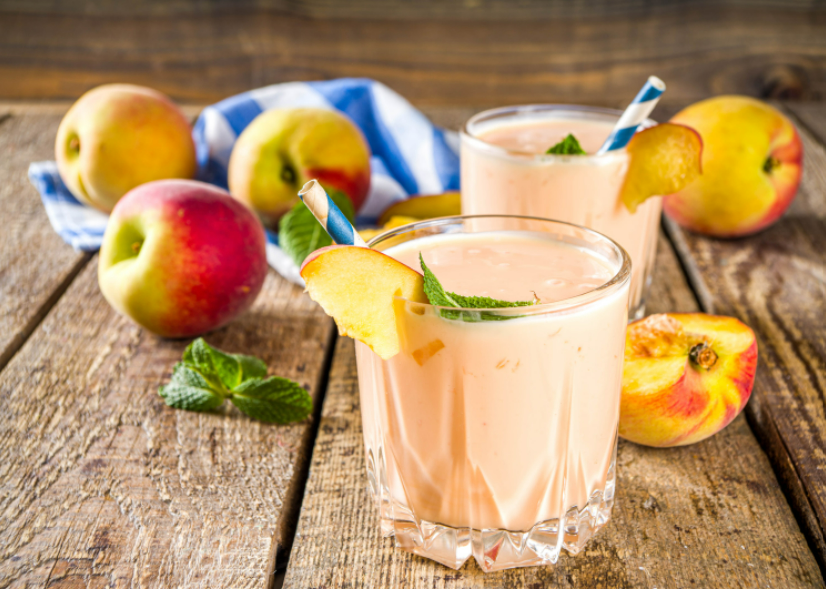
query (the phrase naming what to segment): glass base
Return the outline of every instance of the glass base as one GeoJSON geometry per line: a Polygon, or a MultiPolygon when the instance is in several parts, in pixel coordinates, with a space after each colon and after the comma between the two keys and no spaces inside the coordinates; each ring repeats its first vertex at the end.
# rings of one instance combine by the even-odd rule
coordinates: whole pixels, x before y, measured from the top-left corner
{"type": "Polygon", "coordinates": [[[472,555],[484,572],[491,572],[510,568],[549,565],[556,563],[563,548],[572,555],[579,553],[593,536],[610,521],[615,492],[614,460],[604,490],[594,491],[585,507],[581,510],[576,506],[569,508],[560,525],[560,519],[554,518],[535,524],[529,531],[512,531],[501,529],[458,528],[417,518],[408,507],[392,498],[371,453],[368,453],[367,465],[370,495],[379,508],[381,532],[384,537],[394,537],[397,547],[440,563],[453,569],[459,569],[472,555]]]}
{"type": "Polygon", "coordinates": [[[562,530],[560,534],[560,520],[553,519],[538,523],[528,532],[497,529],[482,529],[456,528],[432,522],[382,518],[381,527],[385,536],[395,536],[395,546],[458,570],[472,555],[485,573],[511,568],[556,564],[563,548],[573,555],[581,551],[590,538],[610,520],[613,499],[603,500],[600,493],[596,493],[585,509],[571,508],[563,519],[562,530]]]}

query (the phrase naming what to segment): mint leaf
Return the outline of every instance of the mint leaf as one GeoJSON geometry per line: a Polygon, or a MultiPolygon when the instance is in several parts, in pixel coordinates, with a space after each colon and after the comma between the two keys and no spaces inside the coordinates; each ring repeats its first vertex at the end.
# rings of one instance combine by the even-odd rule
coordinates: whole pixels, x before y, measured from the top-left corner
{"type": "Polygon", "coordinates": [[[249,378],[261,378],[266,376],[267,368],[264,362],[252,356],[237,354],[229,354],[208,345],[202,338],[198,338],[189,345],[183,354],[183,362],[200,373],[217,388],[226,392],[249,378]]]}
{"type": "MultiPolygon", "coordinates": [[[[279,246],[299,267],[308,255],[315,250],[332,244],[332,240],[323,227],[303,203],[299,202],[285,215],[279,220],[279,246]]],[[[351,223],[355,223],[355,211],[351,201],[345,194],[339,191],[329,190],[328,193],[333,201],[342,211],[351,223]]]]}
{"type": "Polygon", "coordinates": [[[430,304],[439,306],[454,307],[462,307],[455,299],[451,297],[451,293],[447,293],[433,273],[429,269],[425,263],[420,251],[420,264],[423,272],[424,284],[423,288],[430,304]]]}
{"type": "Polygon", "coordinates": [[[211,384],[201,374],[182,363],[177,363],[174,368],[172,377],[168,385],[160,387],[159,394],[165,401],[168,406],[193,411],[208,411],[218,407],[224,402],[224,396],[215,390],[211,384]]]}
{"type": "Polygon", "coordinates": [[[183,356],[183,362],[201,374],[216,388],[223,390],[232,388],[241,382],[241,368],[237,359],[230,355],[211,347],[202,338],[198,338],[185,349],[183,356]]]}
{"type": "Polygon", "coordinates": [[[266,379],[267,367],[259,358],[240,354],[229,354],[208,345],[202,338],[198,338],[187,347],[183,354],[182,362],[176,363],[169,383],[159,388],[159,394],[170,407],[193,411],[209,411],[219,407],[227,397],[242,411],[251,417],[269,422],[282,423],[303,419],[312,411],[312,402],[307,392],[298,384],[288,379],[277,377],[266,379]]]}
{"type": "Polygon", "coordinates": [[[579,142],[572,134],[568,134],[563,140],[548,149],[546,153],[548,154],[569,155],[585,155],[587,154],[582,148],[579,142]]]}
{"type": "MultiPolygon", "coordinates": [[[[531,306],[537,304],[537,301],[506,301],[485,297],[459,295],[455,293],[445,291],[436,277],[424,262],[422,254],[420,252],[420,264],[422,268],[424,280],[424,291],[431,305],[460,308],[464,310],[473,309],[487,309],[531,306]]],[[[490,320],[502,320],[514,318],[519,316],[504,316],[487,313],[457,312],[442,310],[442,316],[451,319],[460,318],[467,321],[490,320]]]]}
{"type": "Polygon", "coordinates": [[[231,401],[236,407],[249,416],[262,421],[282,424],[301,420],[307,417],[312,411],[312,401],[308,393],[298,383],[281,377],[274,376],[266,379],[251,379],[244,382],[233,390],[231,401]]]}
{"type": "Polygon", "coordinates": [[[259,359],[252,356],[238,354],[234,354],[233,357],[238,361],[241,371],[241,378],[239,383],[252,378],[262,378],[266,377],[267,371],[267,367],[265,363],[259,359]]]}

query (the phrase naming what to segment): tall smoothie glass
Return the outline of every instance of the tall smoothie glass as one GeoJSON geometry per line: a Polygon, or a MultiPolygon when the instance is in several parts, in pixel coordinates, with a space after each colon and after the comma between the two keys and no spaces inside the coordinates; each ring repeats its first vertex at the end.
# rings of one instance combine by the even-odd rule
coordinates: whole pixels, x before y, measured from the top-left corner
{"type": "MultiPolygon", "coordinates": [[[[500,214],[529,215],[556,219],[582,225],[601,232],[615,240],[628,252],[633,262],[630,292],[630,320],[642,317],[655,259],[660,216],[662,205],[660,196],[648,199],[632,215],[618,199],[628,167],[628,154],[624,149],[595,155],[623,112],[617,110],[567,105],[530,105],[493,109],[477,114],[467,122],[461,135],[461,193],[463,214],[500,214]],[[588,155],[546,155],[547,149],[570,134],[576,137],[588,155]]],[[[643,126],[654,125],[649,119],[643,126]]]]}
{"type": "Polygon", "coordinates": [[[369,246],[418,269],[420,253],[447,291],[501,297],[510,293],[520,300],[536,296],[536,304],[521,307],[460,309],[428,305],[397,298],[394,303],[401,352],[385,361],[360,342],[355,344],[370,493],[379,510],[383,534],[395,537],[397,546],[457,569],[472,555],[485,571],[555,563],[563,547],[574,555],[609,520],[615,492],[615,468],[623,356],[631,265],[628,255],[616,242],[594,231],[568,223],[518,216],[448,217],[409,225],[373,238],[369,246]]]}

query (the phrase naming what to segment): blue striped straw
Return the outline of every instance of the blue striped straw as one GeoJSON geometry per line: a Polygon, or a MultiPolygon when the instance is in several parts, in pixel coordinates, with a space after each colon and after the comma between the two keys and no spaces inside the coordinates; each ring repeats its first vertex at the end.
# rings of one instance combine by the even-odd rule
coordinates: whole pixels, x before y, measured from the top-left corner
{"type": "Polygon", "coordinates": [[[641,123],[645,121],[656,105],[665,88],[664,82],[655,76],[650,76],[645,84],[632,102],[623,113],[611,133],[597,153],[600,154],[624,148],[628,143],[641,123]]]}
{"type": "Polygon", "coordinates": [[[359,247],[368,247],[347,218],[327,194],[318,182],[314,179],[306,183],[298,194],[301,199],[331,237],[335,243],[342,245],[351,245],[359,247]]]}

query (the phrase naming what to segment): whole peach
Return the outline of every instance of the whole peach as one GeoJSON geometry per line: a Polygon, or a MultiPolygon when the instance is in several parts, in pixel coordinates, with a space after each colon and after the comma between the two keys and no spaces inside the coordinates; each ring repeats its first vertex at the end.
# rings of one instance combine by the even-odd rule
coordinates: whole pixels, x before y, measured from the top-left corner
{"type": "Polygon", "coordinates": [[[257,116],[238,138],[232,150],[228,170],[228,184],[232,195],[256,211],[266,223],[273,225],[298,202],[298,192],[305,183],[316,178],[327,191],[336,190],[347,195],[357,211],[366,198],[370,184],[370,150],[362,133],[347,117],[336,111],[317,108],[280,108],[266,111],[257,116]]]}
{"type": "Polygon", "coordinates": [[[142,185],[131,191],[115,206],[105,232],[99,260],[98,278],[102,294],[114,308],[155,334],[166,337],[191,337],[222,326],[251,306],[262,287],[267,271],[264,230],[258,218],[246,207],[223,190],[202,182],[183,180],[161,180],[142,185]]]}
{"type": "Polygon", "coordinates": [[[55,145],[55,154],[61,179],[77,199],[104,212],[110,212],[121,197],[134,187],[154,180],[176,178],[193,178],[196,168],[195,150],[189,123],[183,114],[166,96],[149,88],[124,84],[102,85],[87,92],[68,110],[59,127],[55,145]]]}
{"type": "Polygon", "coordinates": [[[797,191],[802,172],[803,152],[801,140],[793,124],[775,108],[758,100],[742,96],[720,96],[693,104],[676,115],[671,121],[692,127],[699,132],[703,139],[702,175],[677,193],[664,197],[663,204],[664,212],[681,225],[695,231],[721,237],[743,236],[762,230],[776,221],[791,203],[797,191]]]}

